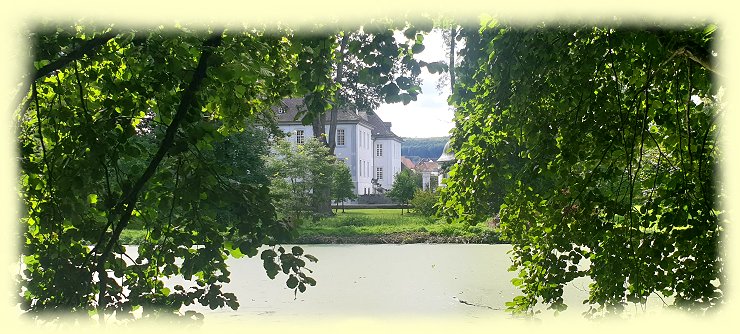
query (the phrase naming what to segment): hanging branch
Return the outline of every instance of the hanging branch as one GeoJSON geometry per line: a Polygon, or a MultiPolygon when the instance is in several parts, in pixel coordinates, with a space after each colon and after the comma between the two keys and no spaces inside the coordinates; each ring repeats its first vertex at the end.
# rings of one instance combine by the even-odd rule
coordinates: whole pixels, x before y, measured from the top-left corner
{"type": "MultiPolygon", "coordinates": [[[[634,192],[635,184],[643,165],[644,147],[646,135],[645,134],[647,126],[650,107],[649,92],[648,88],[651,76],[652,68],[652,59],[649,59],[647,71],[648,75],[646,84],[643,88],[644,92],[644,100],[645,104],[644,111],[640,128],[640,143],[638,160],[630,188],[630,242],[634,258],[633,267],[636,272],[635,286],[637,287],[636,291],[640,292],[640,267],[638,262],[637,249],[634,243],[633,237],[636,230],[634,226],[634,219],[632,213],[634,209],[634,192]]],[[[639,116],[639,110],[636,110],[637,114],[636,116],[639,116]]],[[[637,129],[635,129],[635,137],[637,134],[637,129]]],[[[639,117],[635,122],[639,122],[639,117]]]]}
{"type": "Polygon", "coordinates": [[[73,61],[80,59],[86,55],[93,53],[96,49],[105,44],[110,40],[114,38],[117,34],[111,31],[89,40],[88,40],[77,49],[38,69],[32,76],[32,81],[46,76],[66,66],[73,61]]]}
{"type": "Polygon", "coordinates": [[[221,45],[222,39],[222,31],[215,33],[203,43],[203,50],[194,74],[187,88],[183,91],[181,100],[176,113],[166,132],[158,150],[152,158],[146,170],[114,209],[112,212],[123,211],[110,239],[100,254],[96,267],[99,274],[100,287],[99,302],[99,311],[102,315],[104,309],[103,298],[105,295],[105,286],[104,282],[107,277],[105,270],[105,265],[114,245],[118,242],[120,235],[130,221],[139,193],[155,172],[161,162],[174,143],[175,136],[180,126],[195,103],[196,94],[206,76],[206,71],[209,59],[212,55],[215,48],[221,45]]]}
{"type": "Polygon", "coordinates": [[[35,71],[30,77],[31,83],[27,84],[24,84],[22,88],[18,90],[17,95],[15,99],[16,103],[23,103],[20,108],[19,117],[22,121],[31,99],[27,99],[24,103],[23,101],[28,93],[29,85],[34,84],[36,80],[47,76],[63,68],[73,61],[80,59],[85,56],[92,53],[117,35],[115,32],[110,31],[101,35],[86,41],[80,47],[35,71]]]}
{"type": "Polygon", "coordinates": [[[88,126],[92,125],[93,121],[89,111],[87,107],[86,101],[84,97],[85,96],[85,92],[81,81],[78,67],[79,67],[78,61],[75,61],[74,69],[76,82],[78,87],[80,103],[88,126]]]}
{"type": "Polygon", "coordinates": [[[688,63],[687,77],[688,85],[686,107],[685,113],[686,117],[687,131],[687,149],[689,157],[690,162],[690,168],[693,169],[693,161],[694,161],[691,147],[692,137],[691,122],[690,113],[692,100],[691,99],[691,94],[693,89],[692,82],[692,75],[693,63],[689,62],[688,63]]]}

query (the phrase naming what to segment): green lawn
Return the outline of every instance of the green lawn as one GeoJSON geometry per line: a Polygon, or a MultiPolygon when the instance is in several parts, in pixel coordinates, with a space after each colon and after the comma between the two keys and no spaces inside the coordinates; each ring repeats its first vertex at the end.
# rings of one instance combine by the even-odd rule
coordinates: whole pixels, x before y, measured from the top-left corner
{"type": "MultiPolygon", "coordinates": [[[[384,237],[391,242],[400,242],[411,239],[424,241],[429,240],[433,242],[479,242],[494,243],[498,242],[498,234],[485,224],[470,225],[459,223],[448,223],[441,219],[425,217],[418,214],[405,212],[401,215],[401,209],[346,209],[344,213],[340,209],[335,216],[322,219],[317,222],[306,220],[299,225],[296,242],[312,243],[330,242],[355,243],[373,242],[371,238],[384,237]]],[[[132,225],[121,233],[121,243],[126,244],[139,244],[146,238],[146,231],[132,225]]]]}
{"type": "Polygon", "coordinates": [[[443,220],[422,216],[418,214],[405,212],[401,215],[401,209],[348,209],[342,214],[341,209],[335,216],[323,219],[317,222],[306,221],[300,225],[298,231],[299,239],[309,239],[316,236],[351,237],[413,233],[417,235],[425,235],[441,237],[456,237],[467,238],[482,237],[492,242],[496,234],[491,228],[484,224],[470,225],[459,223],[448,223],[443,220]]]}

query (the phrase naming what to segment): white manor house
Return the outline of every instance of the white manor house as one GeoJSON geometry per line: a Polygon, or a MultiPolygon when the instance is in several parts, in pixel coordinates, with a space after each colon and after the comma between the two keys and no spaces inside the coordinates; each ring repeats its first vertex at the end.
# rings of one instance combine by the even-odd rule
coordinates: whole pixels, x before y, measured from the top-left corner
{"type": "MultiPolygon", "coordinates": [[[[357,195],[373,194],[377,192],[374,181],[384,190],[389,190],[401,168],[401,147],[403,140],[391,131],[391,123],[383,121],[377,114],[359,111],[339,110],[337,126],[335,155],[349,166],[357,195]]],[[[275,107],[279,128],[289,135],[288,140],[295,144],[303,144],[308,138],[313,137],[313,130],[311,125],[302,125],[300,119],[296,119],[299,110],[304,111],[305,107],[301,98],[283,99],[283,105],[275,107]]],[[[328,113],[325,132],[329,133],[328,113]]]]}

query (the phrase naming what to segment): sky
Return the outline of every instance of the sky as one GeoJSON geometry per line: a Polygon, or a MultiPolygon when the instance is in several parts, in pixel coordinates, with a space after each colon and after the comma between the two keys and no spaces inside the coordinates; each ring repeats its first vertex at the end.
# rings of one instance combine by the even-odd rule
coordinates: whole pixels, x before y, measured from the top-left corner
{"type": "MultiPolygon", "coordinates": [[[[375,111],[384,121],[393,123],[391,129],[396,135],[403,137],[414,137],[419,138],[448,136],[450,130],[454,127],[453,118],[453,112],[447,104],[447,99],[449,95],[449,88],[445,88],[442,94],[435,87],[439,77],[439,74],[431,74],[423,69],[420,77],[422,81],[422,93],[417,96],[417,101],[413,101],[406,106],[401,103],[383,104],[375,111]]],[[[414,58],[428,62],[441,61],[446,59],[441,32],[433,31],[424,38],[425,49],[414,58]]]]}

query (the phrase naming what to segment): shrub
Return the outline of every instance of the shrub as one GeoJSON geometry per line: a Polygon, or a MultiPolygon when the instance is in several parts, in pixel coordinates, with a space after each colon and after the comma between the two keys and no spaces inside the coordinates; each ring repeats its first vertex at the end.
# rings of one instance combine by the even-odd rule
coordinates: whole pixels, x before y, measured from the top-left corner
{"type": "Polygon", "coordinates": [[[434,205],[437,203],[438,197],[436,192],[419,190],[414,193],[414,197],[411,199],[410,203],[416,212],[420,214],[428,217],[435,216],[437,210],[434,205]]]}

